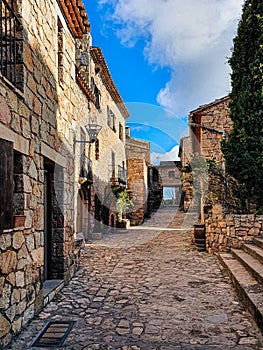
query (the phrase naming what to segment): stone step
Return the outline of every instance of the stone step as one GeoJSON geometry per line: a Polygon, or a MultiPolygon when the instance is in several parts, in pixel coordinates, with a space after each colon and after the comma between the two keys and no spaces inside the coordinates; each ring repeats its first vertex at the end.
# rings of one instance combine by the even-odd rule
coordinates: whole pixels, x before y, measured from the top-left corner
{"type": "Polygon", "coordinates": [[[255,245],[256,245],[263,249],[263,238],[259,237],[254,238],[254,241],[253,241],[255,245]]]}
{"type": "Polygon", "coordinates": [[[219,257],[222,263],[226,269],[241,300],[246,309],[250,312],[257,323],[262,332],[263,330],[263,285],[258,282],[248,271],[239,260],[236,259],[232,254],[226,253],[220,253],[219,257]]]}
{"type": "Polygon", "coordinates": [[[232,249],[231,251],[233,256],[244,266],[247,270],[259,283],[263,283],[263,264],[256,258],[251,255],[247,252],[241,249],[232,249]]]}
{"type": "Polygon", "coordinates": [[[243,244],[242,247],[243,250],[252,256],[256,259],[261,263],[263,264],[263,249],[260,247],[254,244],[243,244]]]}

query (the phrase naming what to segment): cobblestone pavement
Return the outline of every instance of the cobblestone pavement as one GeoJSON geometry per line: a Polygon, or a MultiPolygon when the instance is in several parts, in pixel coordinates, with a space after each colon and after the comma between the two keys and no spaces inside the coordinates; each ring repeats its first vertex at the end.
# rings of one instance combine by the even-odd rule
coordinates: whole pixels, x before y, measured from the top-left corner
{"type": "MultiPolygon", "coordinates": [[[[191,350],[230,349],[241,350],[262,349],[262,338],[255,324],[240,304],[229,280],[222,269],[216,257],[203,252],[197,252],[191,244],[191,231],[169,230],[158,231],[152,236],[154,224],[149,230],[149,222],[144,225],[145,230],[132,230],[125,234],[113,234],[107,237],[103,241],[87,244],[82,253],[81,266],[74,278],[62,291],[29,325],[9,348],[13,350],[30,349],[32,342],[42,327],[50,320],[72,320],[76,322],[62,349],[75,350],[93,350],[98,349],[111,350],[191,350]],[[134,235],[134,242],[139,244],[131,244],[131,235],[134,235]],[[126,241],[126,246],[120,247],[122,241],[126,241]],[[139,239],[144,236],[144,243],[139,239]]],[[[185,214],[170,215],[168,209],[160,212],[159,218],[171,215],[174,221],[170,224],[171,228],[181,229],[185,214]]]]}

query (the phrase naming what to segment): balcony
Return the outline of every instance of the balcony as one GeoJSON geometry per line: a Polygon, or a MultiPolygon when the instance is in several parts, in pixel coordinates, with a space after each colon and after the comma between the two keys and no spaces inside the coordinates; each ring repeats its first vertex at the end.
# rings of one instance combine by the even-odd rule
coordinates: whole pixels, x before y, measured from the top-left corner
{"type": "Polygon", "coordinates": [[[109,169],[109,181],[112,186],[118,185],[117,184],[116,171],[110,164],[109,169]]]}
{"type": "Polygon", "coordinates": [[[17,88],[23,92],[23,32],[21,23],[10,6],[9,5],[6,0],[0,0],[0,66],[0,70],[2,75],[7,79],[17,88]]]}
{"type": "Polygon", "coordinates": [[[84,155],[81,156],[80,165],[80,176],[79,174],[80,179],[83,179],[83,182],[87,182],[87,184],[89,184],[93,183],[92,163],[92,162],[89,158],[84,155]]]}

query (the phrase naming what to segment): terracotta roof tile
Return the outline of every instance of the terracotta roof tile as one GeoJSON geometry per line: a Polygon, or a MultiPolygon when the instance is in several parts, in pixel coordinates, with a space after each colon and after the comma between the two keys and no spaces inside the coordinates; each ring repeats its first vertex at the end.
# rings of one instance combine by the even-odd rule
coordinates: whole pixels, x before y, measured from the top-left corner
{"type": "Polygon", "coordinates": [[[221,98],[215,100],[210,103],[199,106],[198,108],[190,112],[190,115],[199,113],[203,111],[207,108],[212,106],[215,105],[219,104],[225,100],[226,100],[226,101],[230,99],[229,95],[225,96],[221,98]]]}
{"type": "Polygon", "coordinates": [[[74,36],[78,38],[82,38],[82,36],[90,31],[90,25],[88,21],[88,17],[85,11],[85,7],[81,0],[59,0],[59,3],[61,7],[70,28],[74,36]]]}
{"type": "Polygon", "coordinates": [[[98,47],[91,47],[90,49],[90,53],[93,60],[95,64],[96,64],[100,67],[101,71],[101,76],[104,83],[110,94],[117,105],[120,111],[125,118],[129,118],[129,113],[121,97],[111,76],[107,65],[102,52],[100,48],[98,47]]]}

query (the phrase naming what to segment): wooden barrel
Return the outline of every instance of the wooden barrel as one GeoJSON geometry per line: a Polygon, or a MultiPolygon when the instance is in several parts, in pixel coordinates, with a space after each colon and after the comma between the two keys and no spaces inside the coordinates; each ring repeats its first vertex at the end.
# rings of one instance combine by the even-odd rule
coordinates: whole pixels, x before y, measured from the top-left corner
{"type": "Polygon", "coordinates": [[[205,229],[205,225],[203,224],[195,224],[194,227],[194,234],[195,244],[199,252],[200,251],[206,251],[206,244],[205,229]]]}

